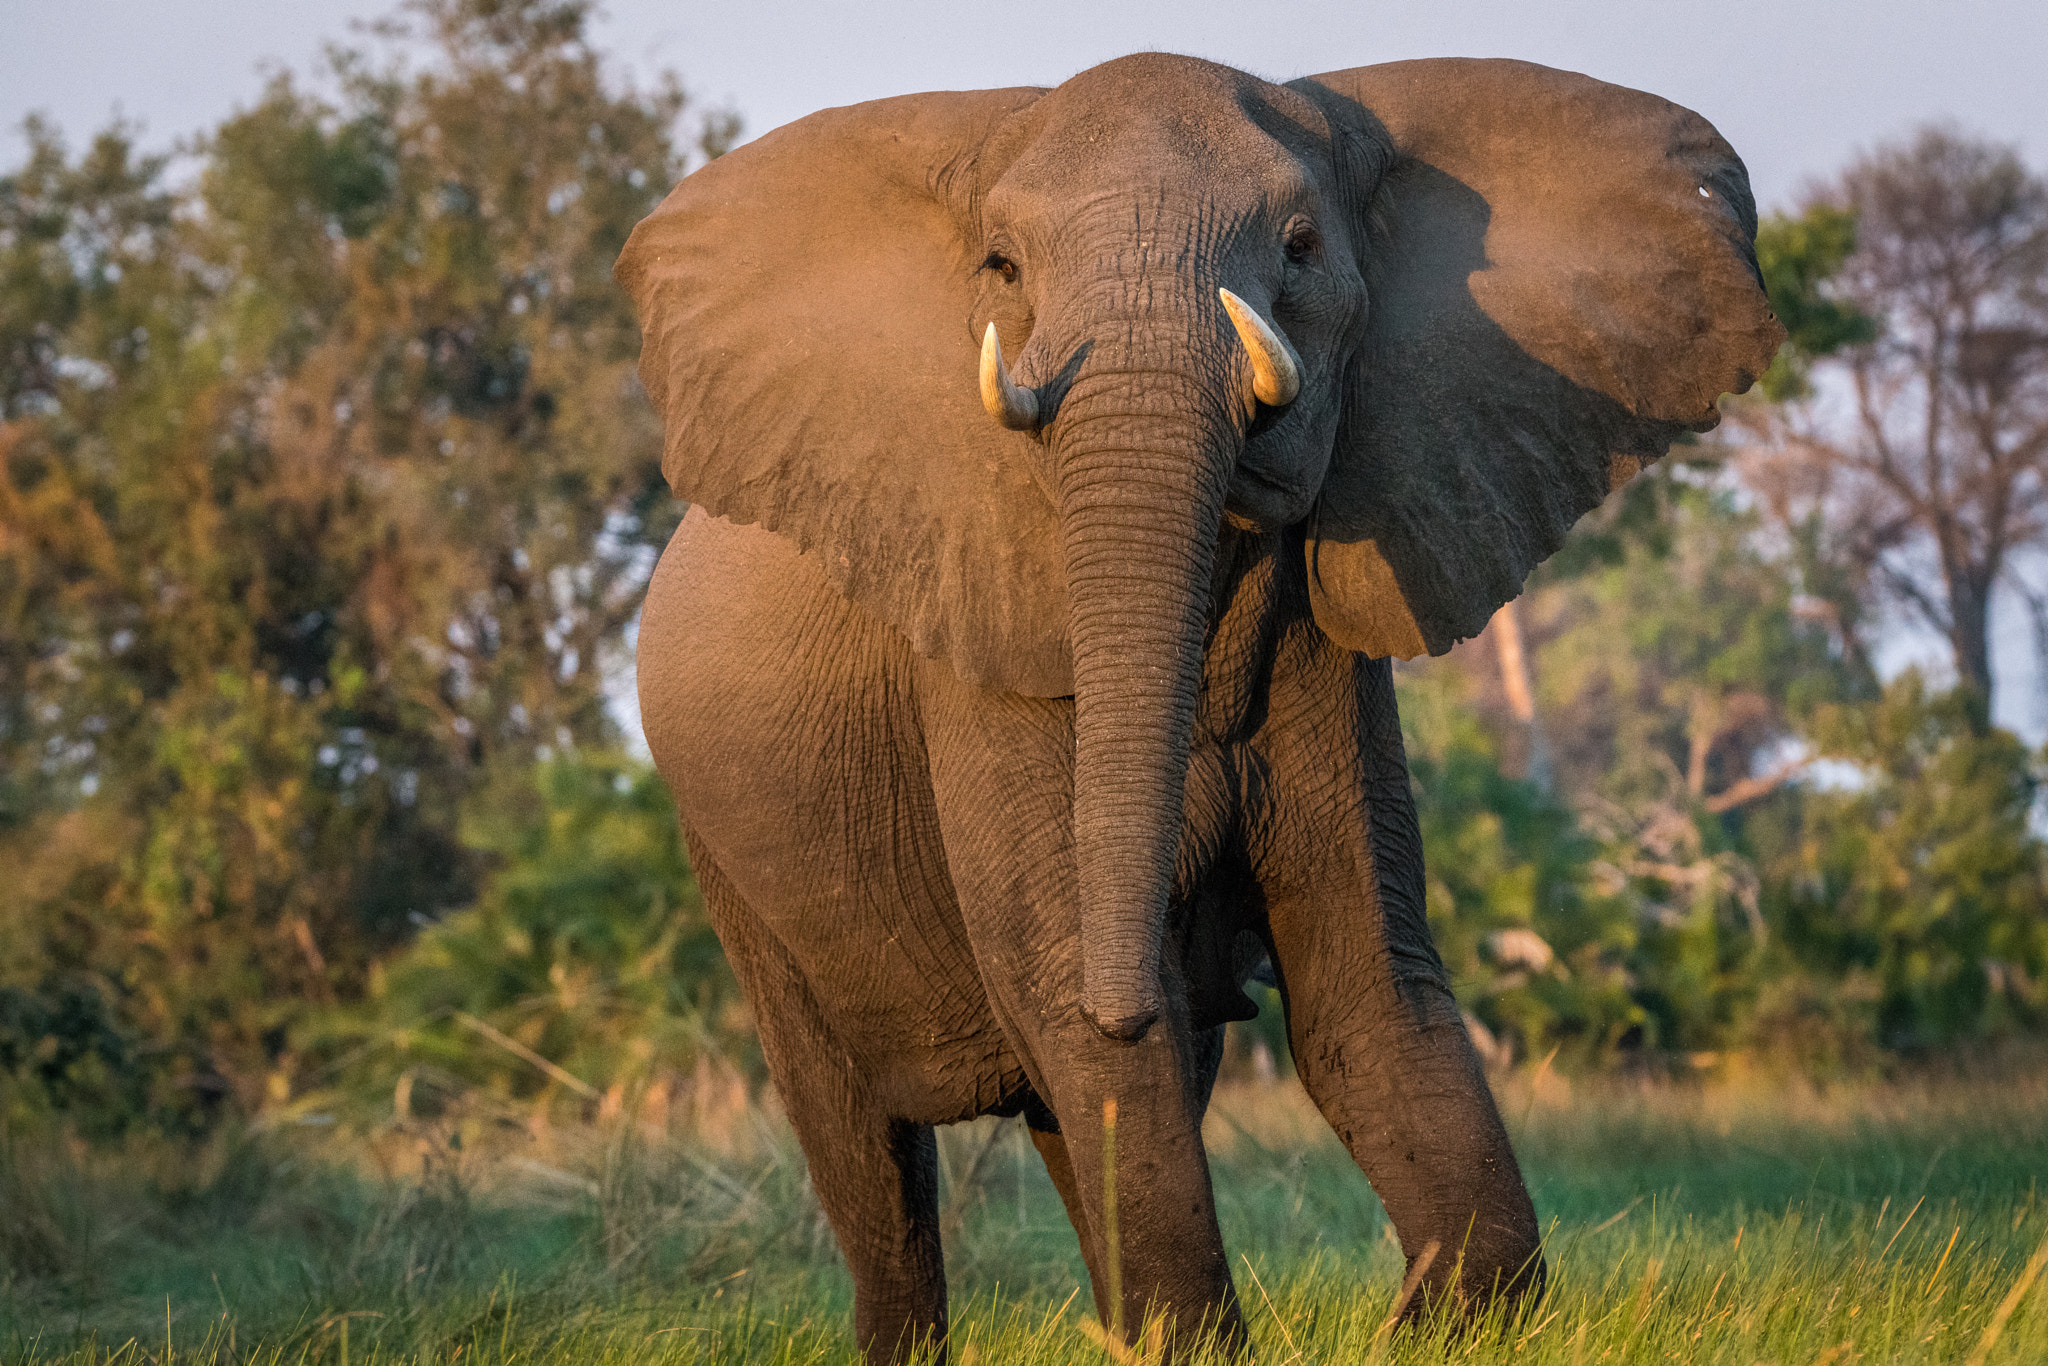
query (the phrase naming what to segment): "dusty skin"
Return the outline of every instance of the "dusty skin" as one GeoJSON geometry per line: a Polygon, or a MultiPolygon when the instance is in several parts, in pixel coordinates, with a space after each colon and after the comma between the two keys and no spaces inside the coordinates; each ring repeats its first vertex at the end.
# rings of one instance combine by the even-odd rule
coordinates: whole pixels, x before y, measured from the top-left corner
{"type": "Polygon", "coordinates": [[[1201,1141],[1224,1023],[1252,1010],[1240,986],[1269,956],[1306,1091],[1384,1200],[1425,1302],[1528,1295],[1544,1282],[1531,1203],[1427,933],[1422,864],[1386,657],[1444,650],[1481,626],[1582,514],[1763,370],[1781,337],[1754,272],[1754,208],[1741,162],[1704,120],[1655,97],[1519,62],[1443,60],[1358,68],[1277,85],[1196,60],[1149,53],[1104,64],[1056,88],[928,94],[820,112],[694,173],[636,230],[617,267],[643,318],[643,381],[666,418],[665,474],[692,509],[656,571],[640,627],[640,688],[649,743],[680,804],[693,861],[855,1282],[857,1337],[879,1362],[946,1331],[933,1124],[1022,1112],[1083,1244],[1101,1317],[1135,1337],[1153,1315],[1172,1350],[1243,1333],[1201,1141]]]}

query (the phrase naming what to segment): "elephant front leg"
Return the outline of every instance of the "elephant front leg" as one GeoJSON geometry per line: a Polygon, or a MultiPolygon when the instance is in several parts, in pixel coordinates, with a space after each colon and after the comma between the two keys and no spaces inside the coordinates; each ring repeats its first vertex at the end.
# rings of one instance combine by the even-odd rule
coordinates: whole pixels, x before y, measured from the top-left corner
{"type": "Polygon", "coordinates": [[[1428,931],[1421,847],[1386,663],[1346,660],[1318,675],[1313,661],[1276,676],[1275,712],[1292,711],[1294,726],[1271,742],[1273,805],[1256,854],[1295,1061],[1304,1086],[1382,1198],[1412,1270],[1429,1256],[1411,1312],[1448,1294],[1471,1310],[1502,1294],[1512,1300],[1541,1290],[1545,1276],[1534,1210],[1505,1130],[1428,931]]]}
{"type": "Polygon", "coordinates": [[[1244,1331],[1217,1220],[1205,1149],[1200,1139],[1200,1106],[1213,1074],[1203,1071],[1213,1050],[1179,1048],[1174,1026],[1164,1017],[1137,1044],[1110,1044],[1078,1016],[1072,1029],[1054,1028],[1039,1035],[1038,1063],[1061,1129],[1057,1134],[1034,1131],[1033,1137],[1081,1241],[1099,1319],[1134,1343],[1153,1330],[1164,1338],[1169,1356],[1178,1360],[1204,1341],[1219,1338],[1232,1349],[1244,1345],[1244,1331]]]}
{"type": "Polygon", "coordinates": [[[1057,1119],[1057,1135],[1041,1123],[1033,1134],[1082,1242],[1101,1319],[1136,1339],[1155,1318],[1170,1338],[1169,1355],[1185,1357],[1202,1338],[1220,1336],[1233,1349],[1245,1339],[1219,1229],[1200,1125],[1219,1053],[1213,1031],[1192,1030],[1177,967],[1169,962],[1162,984],[1167,1008],[1134,1042],[1108,1038],[1083,1016],[1079,907],[1072,832],[1072,704],[1000,695],[970,689],[940,664],[928,667],[925,721],[947,861],[987,997],[1038,1097],[1057,1119]]]}
{"type": "Polygon", "coordinates": [[[1333,895],[1273,906],[1273,935],[1294,1058],[1304,1086],[1380,1196],[1398,1234],[1410,1271],[1428,1257],[1411,1313],[1449,1293],[1468,1310],[1501,1295],[1514,1299],[1540,1289],[1545,1277],[1535,1213],[1495,1104],[1454,1000],[1440,977],[1383,953],[1362,953],[1315,922],[1348,919],[1361,900],[1333,895]]]}

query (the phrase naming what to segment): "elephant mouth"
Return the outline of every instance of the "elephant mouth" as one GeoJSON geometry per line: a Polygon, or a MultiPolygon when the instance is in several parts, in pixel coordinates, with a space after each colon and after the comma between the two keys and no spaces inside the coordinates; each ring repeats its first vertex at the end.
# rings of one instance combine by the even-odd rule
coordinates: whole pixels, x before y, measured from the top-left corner
{"type": "Polygon", "coordinates": [[[1319,489],[1322,471],[1290,444],[1247,440],[1244,454],[1235,467],[1225,501],[1225,511],[1257,531],[1273,530],[1302,521],[1308,514],[1319,489]]]}
{"type": "Polygon", "coordinates": [[[1269,405],[1263,402],[1259,402],[1254,416],[1245,433],[1247,444],[1256,441],[1270,432],[1283,421],[1289,412],[1288,408],[1269,405]]]}

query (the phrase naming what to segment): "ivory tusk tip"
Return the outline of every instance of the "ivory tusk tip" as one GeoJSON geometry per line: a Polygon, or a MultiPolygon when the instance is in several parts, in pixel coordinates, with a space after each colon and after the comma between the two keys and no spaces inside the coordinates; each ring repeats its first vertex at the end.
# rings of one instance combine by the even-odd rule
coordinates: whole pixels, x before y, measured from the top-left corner
{"type": "Polygon", "coordinates": [[[1034,429],[1038,424],[1038,402],[1036,393],[1029,388],[1016,384],[1009,373],[1002,357],[1001,346],[995,323],[991,321],[986,328],[982,342],[979,371],[979,387],[984,406],[992,418],[1007,429],[1025,431],[1034,429]]]}
{"type": "Polygon", "coordinates": [[[1299,362],[1287,340],[1253,308],[1227,288],[1219,288],[1218,292],[1224,308],[1248,353],[1254,373],[1253,395],[1262,403],[1272,407],[1284,407],[1298,396],[1300,389],[1299,362]]]}

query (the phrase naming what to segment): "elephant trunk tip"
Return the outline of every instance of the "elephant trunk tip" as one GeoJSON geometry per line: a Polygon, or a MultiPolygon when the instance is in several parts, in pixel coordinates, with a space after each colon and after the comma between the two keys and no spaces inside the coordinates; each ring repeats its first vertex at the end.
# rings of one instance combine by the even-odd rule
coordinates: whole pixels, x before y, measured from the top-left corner
{"type": "Polygon", "coordinates": [[[1084,992],[1081,1009],[1084,1016],[1095,1029],[1106,1038],[1117,1042],[1134,1043],[1142,1040],[1159,1015],[1158,1005],[1148,994],[1146,999],[1136,999],[1132,993],[1112,992],[1084,992]]]}

